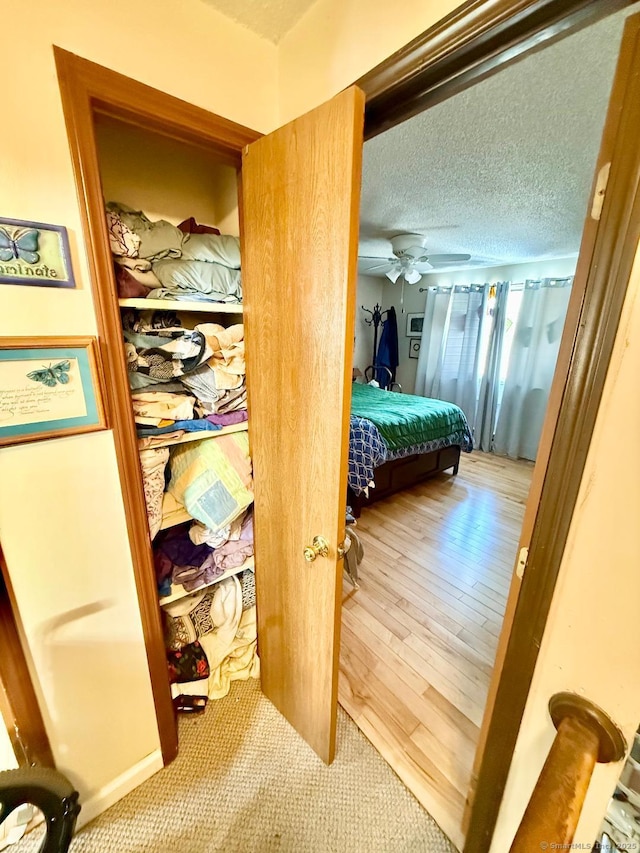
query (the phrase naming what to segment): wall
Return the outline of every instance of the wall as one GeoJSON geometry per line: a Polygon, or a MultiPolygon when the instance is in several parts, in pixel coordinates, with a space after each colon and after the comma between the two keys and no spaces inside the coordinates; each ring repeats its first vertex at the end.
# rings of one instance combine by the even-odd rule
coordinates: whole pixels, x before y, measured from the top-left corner
{"type": "MultiPolygon", "coordinates": [[[[83,822],[160,767],[159,746],[112,436],[107,432],[0,449],[0,536],[22,617],[29,661],[56,761],[81,791],[83,822]]],[[[257,130],[270,130],[277,122],[277,79],[276,48],[196,0],[114,0],[108,5],[72,0],[33,0],[26,23],[23,2],[4,0],[4,18],[21,23],[3,41],[0,68],[7,83],[3,97],[3,131],[0,141],[0,216],[67,225],[78,288],[68,291],[34,287],[0,286],[0,335],[85,335],[97,332],[78,206],[52,51],[52,43],[257,130]]]]}
{"type": "Polygon", "coordinates": [[[374,336],[374,327],[369,325],[364,321],[370,316],[363,311],[363,306],[371,310],[377,304],[382,304],[383,280],[372,276],[359,275],[357,287],[356,308],[355,339],[353,365],[363,371],[372,363],[374,336]]]}
{"type": "Polygon", "coordinates": [[[320,104],[353,82],[461,4],[455,0],[404,0],[399,8],[390,7],[386,0],[318,0],[280,42],[278,53],[279,76],[280,120],[282,124],[320,104]]]}
{"type": "Polygon", "coordinates": [[[404,314],[400,308],[401,290],[399,284],[393,284],[384,279],[383,303],[385,308],[394,305],[398,318],[399,350],[400,363],[397,373],[398,380],[402,385],[404,393],[413,393],[418,361],[408,357],[409,339],[406,335],[406,314],[424,312],[427,294],[419,289],[434,285],[494,283],[501,281],[523,282],[527,278],[561,277],[573,275],[576,265],[576,258],[561,258],[530,263],[452,272],[427,273],[417,285],[404,286],[404,314]]]}
{"type": "MultiPolygon", "coordinates": [[[[548,699],[558,691],[569,690],[586,696],[606,710],[622,729],[629,745],[640,720],[640,622],[638,618],[640,531],[638,521],[640,506],[640,445],[632,438],[640,434],[640,396],[637,389],[640,370],[640,250],[636,259],[565,552],[511,768],[491,851],[501,853],[508,849],[555,733],[547,712],[548,699]],[[631,440],[625,441],[623,463],[609,462],[611,450],[621,444],[621,424],[631,440]]],[[[574,849],[593,842],[622,765],[597,765],[575,839],[574,849]]]]}
{"type": "Polygon", "coordinates": [[[238,185],[235,168],[216,162],[215,157],[205,150],[164,137],[159,137],[117,121],[100,121],[96,134],[99,154],[102,184],[105,201],[117,201],[143,211],[150,219],[165,219],[176,224],[193,215],[200,224],[213,224],[224,233],[239,235],[238,185]]]}

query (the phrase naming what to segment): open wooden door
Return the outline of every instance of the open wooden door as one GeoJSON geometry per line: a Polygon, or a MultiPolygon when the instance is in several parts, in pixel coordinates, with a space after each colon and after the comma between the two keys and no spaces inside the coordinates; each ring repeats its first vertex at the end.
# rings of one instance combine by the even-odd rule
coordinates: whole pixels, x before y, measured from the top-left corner
{"type": "Polygon", "coordinates": [[[242,223],[244,311],[251,453],[254,465],[256,569],[259,649],[263,691],[327,764],[333,760],[335,745],[342,567],[337,548],[344,540],[351,373],[354,327],[357,252],[364,113],[364,94],[355,87],[244,149],[242,171],[242,223]],[[308,562],[304,553],[318,536],[327,540],[327,551],[308,562]]]}
{"type": "Polygon", "coordinates": [[[499,803],[495,788],[508,769],[507,739],[513,746],[533,673],[577,492],[580,483],[609,359],[603,359],[604,339],[612,346],[628,278],[624,273],[635,254],[637,239],[630,224],[635,190],[637,136],[640,125],[640,13],[627,18],[598,156],[567,315],[519,541],[519,555],[514,569],[476,755],[464,823],[468,833],[465,851],[483,850],[490,837],[499,803]],[[488,749],[492,736],[502,749],[488,749]],[[482,774],[483,794],[476,796],[482,774]],[[602,362],[596,370],[589,362],[602,362]],[[554,542],[558,553],[549,553],[554,542]]]}

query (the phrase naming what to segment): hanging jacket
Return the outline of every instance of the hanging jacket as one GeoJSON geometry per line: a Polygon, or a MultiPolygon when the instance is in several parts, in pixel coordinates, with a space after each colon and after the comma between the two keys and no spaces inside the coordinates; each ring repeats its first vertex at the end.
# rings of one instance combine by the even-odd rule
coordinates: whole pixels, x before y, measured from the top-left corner
{"type": "Polygon", "coordinates": [[[382,388],[388,388],[395,380],[397,367],[399,363],[398,346],[398,338],[397,323],[395,309],[392,307],[387,310],[387,316],[383,323],[383,327],[378,347],[376,359],[376,367],[387,367],[391,372],[391,378],[386,370],[376,370],[376,378],[382,388]]]}

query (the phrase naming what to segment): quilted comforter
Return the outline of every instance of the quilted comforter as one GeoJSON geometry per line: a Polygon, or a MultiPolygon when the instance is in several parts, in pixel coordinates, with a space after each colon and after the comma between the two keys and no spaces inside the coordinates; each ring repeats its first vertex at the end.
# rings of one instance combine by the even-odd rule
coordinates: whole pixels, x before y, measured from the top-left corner
{"type": "Polygon", "coordinates": [[[448,445],[459,444],[465,452],[473,449],[472,436],[465,416],[462,410],[454,404],[438,400],[381,390],[370,385],[354,384],[352,388],[351,414],[370,420],[377,428],[391,454],[407,449],[445,440],[448,445]]]}

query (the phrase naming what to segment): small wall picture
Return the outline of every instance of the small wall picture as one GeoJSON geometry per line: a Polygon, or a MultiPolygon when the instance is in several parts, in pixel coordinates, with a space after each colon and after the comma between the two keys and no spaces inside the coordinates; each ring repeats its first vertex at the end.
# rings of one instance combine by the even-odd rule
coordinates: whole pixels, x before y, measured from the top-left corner
{"type": "Polygon", "coordinates": [[[406,337],[421,337],[423,329],[424,313],[412,313],[407,315],[407,326],[406,337]]]}
{"type": "Polygon", "coordinates": [[[62,226],[28,221],[0,218],[0,284],[74,288],[75,284],[71,265],[67,230],[62,226]]]}
{"type": "Polygon", "coordinates": [[[418,359],[420,350],[421,343],[420,339],[416,338],[409,341],[409,358],[418,359]]]}
{"type": "Polygon", "coordinates": [[[0,446],[72,435],[105,429],[106,425],[101,393],[101,380],[98,367],[96,338],[70,337],[66,338],[0,338],[0,446]]]}

